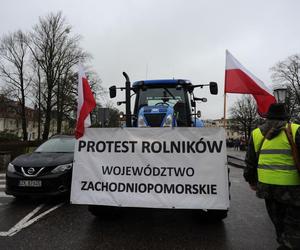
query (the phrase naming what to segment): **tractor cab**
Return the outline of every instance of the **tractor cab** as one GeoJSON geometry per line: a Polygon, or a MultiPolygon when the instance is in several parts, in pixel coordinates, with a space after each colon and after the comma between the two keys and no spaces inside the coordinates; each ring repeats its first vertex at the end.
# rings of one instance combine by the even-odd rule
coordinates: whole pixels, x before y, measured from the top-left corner
{"type": "MultiPolygon", "coordinates": [[[[218,91],[217,83],[211,82],[208,84],[193,85],[189,80],[179,79],[144,80],[135,82],[131,85],[128,77],[126,73],[123,73],[126,79],[126,83],[125,88],[118,88],[122,90],[126,90],[126,100],[117,104],[126,103],[126,127],[132,127],[203,127],[203,122],[199,119],[201,115],[200,111],[196,112],[196,101],[206,102],[207,98],[198,98],[194,96],[194,89],[197,87],[209,86],[211,94],[216,95],[218,91]],[[131,114],[130,108],[131,91],[136,95],[133,114],[131,114]]],[[[110,89],[110,97],[112,98],[116,96],[116,86],[112,86],[110,89]]]]}
{"type": "Polygon", "coordinates": [[[188,90],[191,83],[186,80],[148,80],[146,81],[138,81],[133,84],[133,90],[136,94],[134,114],[137,114],[137,119],[134,119],[133,126],[138,127],[188,127],[192,126],[192,109],[190,103],[191,98],[188,90]]]}

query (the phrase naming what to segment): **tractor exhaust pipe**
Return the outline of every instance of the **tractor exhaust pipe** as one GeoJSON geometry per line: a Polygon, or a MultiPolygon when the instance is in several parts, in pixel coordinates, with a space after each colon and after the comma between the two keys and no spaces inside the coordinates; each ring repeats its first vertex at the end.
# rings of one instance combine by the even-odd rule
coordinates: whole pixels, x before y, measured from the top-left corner
{"type": "Polygon", "coordinates": [[[125,97],[126,103],[126,127],[132,127],[131,116],[131,98],[130,94],[131,89],[131,85],[129,77],[126,72],[123,72],[123,76],[124,76],[126,80],[125,85],[125,89],[126,93],[125,97]]]}

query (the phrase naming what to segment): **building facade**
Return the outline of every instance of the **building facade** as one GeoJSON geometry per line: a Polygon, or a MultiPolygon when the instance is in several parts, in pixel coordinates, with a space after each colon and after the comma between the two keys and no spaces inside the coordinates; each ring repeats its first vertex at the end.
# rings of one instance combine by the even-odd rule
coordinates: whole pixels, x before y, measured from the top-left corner
{"type": "MultiPolygon", "coordinates": [[[[244,136],[239,132],[235,131],[231,129],[234,122],[232,119],[226,119],[226,139],[230,139],[234,140],[242,138],[244,136]]],[[[217,119],[213,120],[209,119],[207,120],[203,120],[205,128],[206,127],[224,127],[224,119],[217,119]]]]}
{"type": "MultiPolygon", "coordinates": [[[[22,138],[23,131],[22,128],[21,111],[21,107],[19,103],[0,95],[0,132],[5,132],[17,135],[18,137],[22,138]]],[[[28,136],[28,140],[38,140],[38,110],[27,107],[26,106],[27,129],[28,136]]],[[[57,128],[57,124],[56,119],[51,119],[50,126],[49,137],[56,134],[57,128]]],[[[62,121],[62,133],[66,133],[70,131],[69,125],[69,121],[62,121]]],[[[43,134],[43,121],[42,119],[40,129],[41,129],[40,133],[43,134]]]]}

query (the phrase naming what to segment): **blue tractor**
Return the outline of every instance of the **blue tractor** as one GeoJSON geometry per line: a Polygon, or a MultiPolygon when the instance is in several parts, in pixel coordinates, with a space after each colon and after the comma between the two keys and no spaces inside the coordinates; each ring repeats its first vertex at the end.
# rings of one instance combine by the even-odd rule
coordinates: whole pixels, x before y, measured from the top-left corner
{"type": "MultiPolygon", "coordinates": [[[[123,74],[126,79],[125,87],[121,87],[111,86],[109,90],[111,99],[112,98],[116,97],[116,91],[119,89],[126,92],[126,97],[125,101],[118,102],[118,105],[126,104],[126,127],[137,127],[141,128],[154,127],[203,127],[203,122],[200,120],[201,112],[196,110],[196,102],[199,101],[206,102],[207,98],[199,98],[194,96],[194,89],[209,86],[211,95],[216,95],[218,92],[218,88],[217,83],[213,82],[206,84],[193,85],[189,80],[177,79],[150,80],[136,81],[131,85],[128,75],[124,72],[123,74]],[[131,112],[131,97],[135,94],[135,101],[133,115],[131,112]]],[[[212,210],[202,211],[204,216],[215,220],[226,219],[228,210],[212,210]]],[[[89,211],[94,215],[99,216],[103,215],[103,208],[112,211],[112,207],[100,207],[96,205],[89,205],[89,211]]]]}
{"type": "Polygon", "coordinates": [[[118,88],[115,86],[110,87],[110,97],[113,98],[116,96],[116,89],[126,90],[126,100],[118,103],[118,105],[122,104],[126,104],[126,127],[203,127],[203,122],[199,119],[201,115],[200,111],[196,112],[196,102],[199,101],[206,102],[207,98],[198,98],[194,96],[194,88],[202,88],[205,86],[209,86],[211,95],[216,95],[218,92],[218,88],[217,83],[213,82],[206,84],[193,85],[189,80],[177,79],[147,80],[133,82],[132,87],[128,75],[124,72],[123,74],[126,79],[125,87],[118,88]],[[133,115],[131,113],[131,102],[132,90],[136,96],[133,115]]]}

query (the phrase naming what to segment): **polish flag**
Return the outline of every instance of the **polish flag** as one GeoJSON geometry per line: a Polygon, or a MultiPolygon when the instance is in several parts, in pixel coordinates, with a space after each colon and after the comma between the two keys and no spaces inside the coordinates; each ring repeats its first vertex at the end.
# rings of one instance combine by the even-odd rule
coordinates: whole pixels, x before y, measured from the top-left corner
{"type": "Polygon", "coordinates": [[[79,65],[78,78],[78,95],[77,116],[77,122],[76,126],[75,135],[76,139],[78,139],[83,136],[85,127],[89,127],[91,124],[90,114],[92,110],[96,107],[96,102],[94,98],[93,94],[91,90],[86,76],[83,69],[82,65],[79,65]]]}
{"type": "Polygon", "coordinates": [[[260,116],[265,117],[270,105],[277,102],[272,92],[261,80],[257,78],[240,64],[238,60],[231,55],[229,51],[226,50],[226,61],[225,82],[225,90],[224,88],[225,93],[230,93],[251,94],[255,98],[257,105],[257,110],[260,116]]]}

